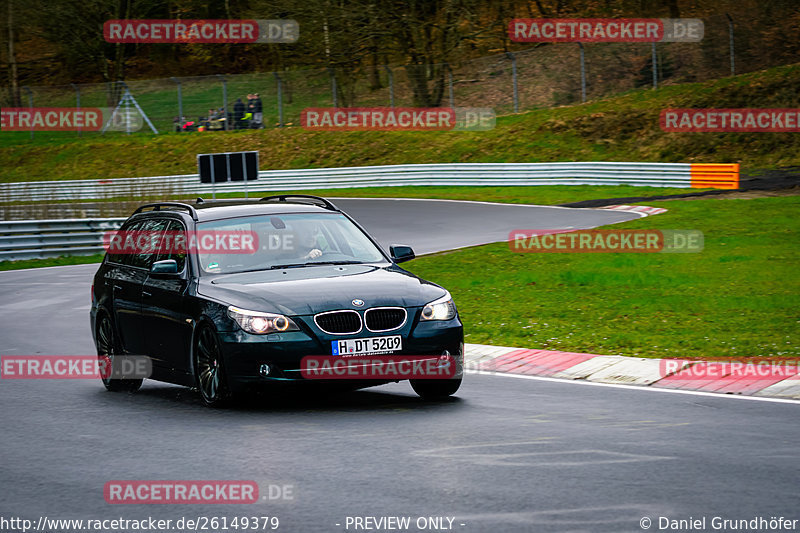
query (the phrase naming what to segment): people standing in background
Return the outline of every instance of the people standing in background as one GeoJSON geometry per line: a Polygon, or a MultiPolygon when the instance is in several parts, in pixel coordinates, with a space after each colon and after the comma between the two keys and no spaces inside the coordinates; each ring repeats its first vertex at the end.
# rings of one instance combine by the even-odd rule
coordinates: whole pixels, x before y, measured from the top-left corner
{"type": "Polygon", "coordinates": [[[248,94],[247,97],[247,112],[250,113],[254,113],[255,109],[254,98],[255,98],[253,94],[248,94]]]}
{"type": "Polygon", "coordinates": [[[254,111],[255,107],[253,94],[247,94],[247,102],[246,113],[244,118],[247,121],[242,124],[243,128],[254,128],[254,111]]]}
{"type": "Polygon", "coordinates": [[[255,125],[259,129],[263,128],[263,109],[262,102],[258,93],[253,94],[253,99],[254,109],[253,114],[255,125]]]}
{"type": "Polygon", "coordinates": [[[237,98],[233,108],[233,113],[234,129],[240,129],[242,126],[242,119],[244,115],[245,111],[245,106],[241,99],[242,98],[237,98]]]}

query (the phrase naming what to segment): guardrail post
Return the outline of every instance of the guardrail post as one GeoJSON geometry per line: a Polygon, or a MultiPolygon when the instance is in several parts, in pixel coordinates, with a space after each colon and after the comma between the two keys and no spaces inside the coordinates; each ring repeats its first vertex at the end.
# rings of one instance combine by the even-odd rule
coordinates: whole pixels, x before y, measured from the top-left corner
{"type": "Polygon", "coordinates": [[[244,186],[245,198],[248,199],[248,178],[247,165],[246,156],[244,152],[241,153],[242,160],[244,179],[244,186]]]}
{"type": "Polygon", "coordinates": [[[169,79],[177,84],[177,91],[179,119],[179,133],[184,128],[182,128],[184,121],[183,109],[182,102],[182,90],[181,83],[179,79],[175,77],[172,77],[169,79]]]}
{"type": "Polygon", "coordinates": [[[580,53],[580,62],[581,84],[581,92],[582,102],[585,103],[586,101],[586,82],[585,59],[585,54],[584,47],[582,42],[578,42],[580,53]]]}
{"type": "Polygon", "coordinates": [[[514,113],[519,113],[519,101],[518,84],[517,69],[516,56],[511,52],[506,52],[506,56],[511,60],[512,70],[513,96],[513,105],[514,113]]]}
{"type": "MultiPolygon", "coordinates": [[[[32,92],[28,86],[22,86],[22,89],[26,92],[28,96],[29,106],[29,111],[33,117],[33,97],[32,92]]],[[[34,128],[31,124],[30,137],[32,141],[34,138],[34,128]]]]}
{"type": "Polygon", "coordinates": [[[734,39],[734,30],[733,19],[727,12],[725,15],[728,21],[729,33],[730,64],[731,76],[735,76],[735,62],[734,39]]]}
{"type": "MultiPolygon", "coordinates": [[[[80,95],[80,88],[75,84],[70,82],[70,86],[75,90],[76,94],[76,108],[79,113],[81,108],[80,95]]],[[[78,137],[82,136],[82,128],[78,126],[77,131],[78,137]]]]}
{"type": "Polygon", "coordinates": [[[393,108],[395,107],[394,83],[393,73],[389,66],[384,65],[383,69],[384,68],[387,73],[388,77],[389,86],[390,100],[390,107],[393,108]]]}
{"type": "Polygon", "coordinates": [[[229,119],[227,103],[227,81],[225,77],[219,74],[215,75],[222,81],[223,87],[223,109],[225,117],[225,131],[229,130],[229,119]]]}
{"type": "Polygon", "coordinates": [[[283,113],[282,90],[282,80],[277,72],[274,72],[273,74],[276,80],[277,86],[277,94],[278,112],[279,118],[278,127],[281,128],[283,127],[283,113]]]}
{"type": "Polygon", "coordinates": [[[210,170],[211,174],[212,194],[212,199],[216,199],[215,194],[215,175],[214,162],[212,158],[210,158],[209,161],[210,170]]]}

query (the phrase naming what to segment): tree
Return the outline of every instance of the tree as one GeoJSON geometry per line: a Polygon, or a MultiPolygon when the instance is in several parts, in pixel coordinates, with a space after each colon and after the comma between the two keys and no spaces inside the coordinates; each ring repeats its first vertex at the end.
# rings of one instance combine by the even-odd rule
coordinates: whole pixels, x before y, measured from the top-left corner
{"type": "Polygon", "coordinates": [[[10,98],[12,107],[19,107],[21,103],[16,55],[15,49],[14,14],[13,0],[8,0],[7,25],[8,55],[8,61],[9,71],[8,75],[10,82],[10,98]]]}
{"type": "Polygon", "coordinates": [[[119,84],[113,83],[125,79],[125,69],[127,60],[137,52],[137,44],[106,43],[103,33],[103,26],[106,21],[112,19],[147,18],[157,18],[161,13],[159,9],[161,2],[138,0],[61,0],[57,2],[50,2],[46,0],[32,0],[37,6],[29,11],[31,17],[39,29],[39,34],[56,46],[66,65],[73,72],[84,70],[87,74],[96,73],[108,84],[107,105],[114,106],[119,100],[122,88],[119,84]]]}

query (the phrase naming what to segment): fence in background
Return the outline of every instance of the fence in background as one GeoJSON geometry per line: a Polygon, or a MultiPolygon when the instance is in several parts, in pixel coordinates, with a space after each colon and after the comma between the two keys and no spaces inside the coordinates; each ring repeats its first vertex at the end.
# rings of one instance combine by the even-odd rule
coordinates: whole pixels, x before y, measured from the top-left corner
{"type": "Polygon", "coordinates": [[[104,200],[119,198],[186,198],[198,195],[210,195],[214,198],[217,193],[236,193],[248,195],[255,192],[364,187],[409,186],[510,186],[561,185],[624,185],[665,187],[738,188],[739,164],[632,163],[628,162],[556,162],[552,163],[466,163],[397,165],[312,169],[270,170],[259,171],[258,180],[203,184],[197,174],[101,180],[74,180],[8,183],[0,185],[0,202],[22,202],[104,200]]]}
{"type": "MultiPolygon", "coordinates": [[[[731,45],[732,26],[724,16],[706,17],[704,40],[698,43],[570,43],[544,44],[525,49],[446,64],[375,66],[354,69],[326,68],[232,75],[197,76],[58,86],[24,86],[21,93],[22,107],[115,107],[127,87],[160,133],[174,131],[174,117],[184,116],[191,121],[208,116],[209,109],[225,108],[231,113],[235,101],[251,93],[260,93],[266,127],[298,126],[302,109],[310,107],[389,107],[438,106],[492,108],[498,115],[538,108],[571,104],[633,89],[720,78],[731,74],[731,60],[736,53],[736,73],[742,73],[768,67],[761,55],[753,54],[741,42],[735,50],[731,45]],[[420,95],[419,87],[427,87],[426,95],[420,95]]],[[[36,137],[58,138],[99,134],[84,132],[35,132],[36,137]]],[[[9,88],[0,88],[0,106],[10,106],[9,88]]],[[[27,138],[28,132],[8,132],[4,134],[27,138]]]]}

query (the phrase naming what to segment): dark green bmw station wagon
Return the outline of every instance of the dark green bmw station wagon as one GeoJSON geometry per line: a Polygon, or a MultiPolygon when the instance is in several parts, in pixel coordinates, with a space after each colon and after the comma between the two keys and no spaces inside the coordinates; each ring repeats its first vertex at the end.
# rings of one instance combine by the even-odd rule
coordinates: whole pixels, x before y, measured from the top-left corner
{"type": "MultiPolygon", "coordinates": [[[[450,292],[401,268],[398,263],[415,258],[412,248],[402,245],[390,245],[388,254],[357,222],[326,199],[303,195],[280,195],[247,202],[158,203],[141,206],[110,239],[105,257],[94,278],[90,319],[98,355],[106,359],[131,355],[147,356],[152,361],[151,379],[197,388],[206,405],[222,405],[246,390],[285,384],[311,383],[300,367],[304,357],[315,356],[339,362],[355,356],[385,357],[406,355],[434,359],[446,365],[454,360],[457,371],[442,379],[409,379],[413,388],[421,397],[434,398],[455,394],[461,383],[463,360],[463,328],[450,292]]],[[[114,375],[103,379],[108,390],[138,390],[143,378],[114,375]]],[[[383,379],[354,379],[347,384],[357,388],[399,380],[388,375],[383,379]]]]}

